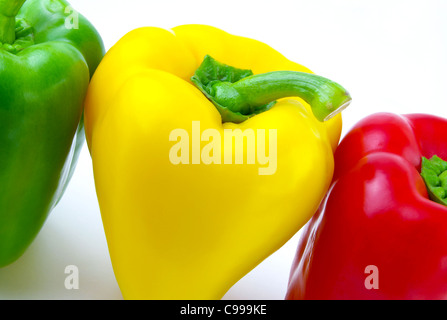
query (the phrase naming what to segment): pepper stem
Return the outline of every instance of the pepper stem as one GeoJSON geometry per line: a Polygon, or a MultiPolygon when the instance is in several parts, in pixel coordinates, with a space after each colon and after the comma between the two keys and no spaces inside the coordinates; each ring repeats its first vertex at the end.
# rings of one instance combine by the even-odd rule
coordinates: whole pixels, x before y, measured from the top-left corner
{"type": "Polygon", "coordinates": [[[15,18],[21,8],[26,0],[0,0],[0,43],[7,44],[12,44],[16,41],[15,30],[15,25],[16,23],[15,18]]]}
{"type": "Polygon", "coordinates": [[[250,117],[270,109],[275,103],[277,99],[288,97],[300,97],[311,106],[314,116],[320,121],[326,121],[333,117],[347,107],[351,101],[349,93],[340,85],[330,80],[320,76],[303,72],[289,71],[278,71],[255,75],[249,70],[238,69],[218,62],[209,56],[206,56],[203,62],[191,80],[214,104],[221,113],[223,122],[242,122],[250,117]]]}
{"type": "Polygon", "coordinates": [[[435,155],[430,159],[422,157],[421,171],[421,175],[425,182],[430,199],[440,204],[447,206],[447,162],[435,155]]]}

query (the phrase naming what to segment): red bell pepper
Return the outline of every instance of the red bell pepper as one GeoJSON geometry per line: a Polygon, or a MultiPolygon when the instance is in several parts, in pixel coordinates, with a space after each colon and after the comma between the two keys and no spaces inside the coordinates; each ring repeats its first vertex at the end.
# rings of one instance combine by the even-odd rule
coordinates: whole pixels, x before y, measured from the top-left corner
{"type": "Polygon", "coordinates": [[[429,115],[417,114],[403,116],[380,112],[363,119],[345,136],[335,153],[335,172],[331,187],[316,213],[304,228],[291,270],[286,299],[356,299],[408,300],[413,299],[447,299],[447,209],[446,205],[447,177],[447,163],[439,159],[447,160],[447,119],[429,115]]]}

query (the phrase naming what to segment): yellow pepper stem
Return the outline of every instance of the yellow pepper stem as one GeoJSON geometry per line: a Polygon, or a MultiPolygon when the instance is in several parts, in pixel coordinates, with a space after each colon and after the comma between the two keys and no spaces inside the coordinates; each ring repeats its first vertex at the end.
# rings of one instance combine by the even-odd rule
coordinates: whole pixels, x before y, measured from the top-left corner
{"type": "Polygon", "coordinates": [[[300,97],[310,105],[315,116],[320,121],[326,121],[333,117],[350,105],[352,99],[348,92],[340,85],[326,78],[316,75],[303,72],[291,71],[278,71],[255,75],[249,70],[238,69],[218,62],[210,56],[206,56],[202,64],[191,79],[194,84],[211,100],[222,115],[223,122],[231,122],[240,123],[255,115],[268,110],[274,105],[277,99],[288,97],[300,97]]]}

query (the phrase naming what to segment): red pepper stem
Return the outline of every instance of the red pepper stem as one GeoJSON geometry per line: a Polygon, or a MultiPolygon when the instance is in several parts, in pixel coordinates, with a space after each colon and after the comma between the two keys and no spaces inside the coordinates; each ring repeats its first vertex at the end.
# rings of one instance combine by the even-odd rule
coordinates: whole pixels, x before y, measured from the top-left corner
{"type": "Polygon", "coordinates": [[[421,170],[421,174],[427,187],[427,189],[430,199],[440,204],[447,206],[447,162],[435,155],[430,159],[423,157],[422,159],[421,170]]]}
{"type": "Polygon", "coordinates": [[[26,0],[0,0],[0,43],[5,44],[12,44],[16,41],[15,30],[15,25],[16,23],[15,18],[21,8],[26,0]]]}

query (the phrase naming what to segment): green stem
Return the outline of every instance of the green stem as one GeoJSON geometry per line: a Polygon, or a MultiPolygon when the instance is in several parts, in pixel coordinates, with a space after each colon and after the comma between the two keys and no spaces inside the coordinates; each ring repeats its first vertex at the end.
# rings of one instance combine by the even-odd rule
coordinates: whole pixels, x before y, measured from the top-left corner
{"type": "Polygon", "coordinates": [[[0,43],[13,44],[15,41],[15,18],[21,8],[26,0],[0,0],[0,43]]]}
{"type": "Polygon", "coordinates": [[[436,202],[447,206],[447,162],[436,156],[433,156],[430,160],[424,157],[422,159],[421,174],[427,187],[427,189],[430,199],[436,202]]]}
{"type": "Polygon", "coordinates": [[[326,121],[345,109],[351,103],[351,98],[348,92],[340,85],[326,78],[312,74],[293,71],[279,71],[253,75],[250,70],[243,70],[222,64],[207,56],[201,66],[196,72],[192,80],[215,105],[222,115],[224,122],[241,122],[252,116],[270,109],[277,99],[288,97],[300,97],[310,105],[315,116],[320,121],[326,121]]]}

